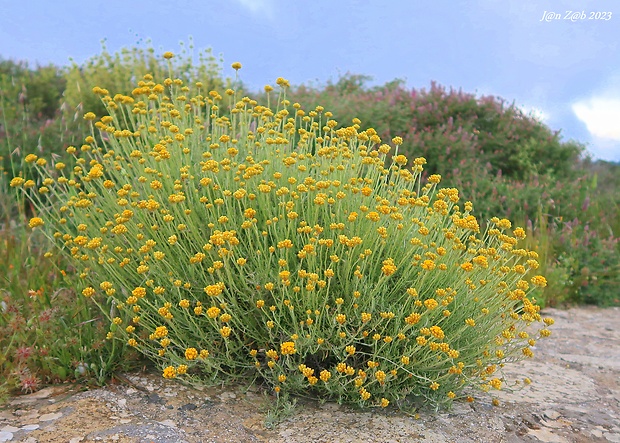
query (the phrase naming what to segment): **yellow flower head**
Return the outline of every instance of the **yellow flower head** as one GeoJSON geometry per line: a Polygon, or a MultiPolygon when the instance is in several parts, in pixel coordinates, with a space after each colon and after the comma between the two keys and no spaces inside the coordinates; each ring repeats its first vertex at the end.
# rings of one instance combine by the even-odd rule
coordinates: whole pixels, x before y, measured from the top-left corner
{"type": "Polygon", "coordinates": [[[408,160],[406,156],[402,155],[398,155],[393,157],[393,161],[397,164],[401,166],[405,166],[407,164],[408,160]]]}
{"type": "Polygon", "coordinates": [[[172,366],[167,366],[169,367],[164,368],[163,373],[163,377],[168,379],[176,377],[177,373],[176,369],[172,366]]]}
{"type": "Polygon", "coordinates": [[[31,219],[30,218],[29,225],[32,228],[38,227],[44,225],[44,220],[38,217],[35,217],[31,219]]]}
{"type": "Polygon", "coordinates": [[[382,272],[385,276],[389,276],[395,273],[397,269],[397,268],[394,263],[393,259],[389,258],[389,259],[383,261],[382,272]]]}
{"type": "Polygon", "coordinates": [[[222,337],[227,338],[229,337],[232,331],[231,327],[225,326],[220,329],[220,335],[221,333],[222,337]]]}
{"type": "Polygon", "coordinates": [[[168,335],[168,330],[166,326],[157,326],[155,330],[153,334],[153,335],[155,339],[164,337],[168,335]]]}
{"type": "Polygon", "coordinates": [[[276,84],[284,88],[289,87],[290,85],[289,81],[281,77],[278,77],[276,80],[276,84]]]}
{"type": "Polygon", "coordinates": [[[206,286],[204,289],[204,292],[211,296],[217,296],[221,294],[224,290],[225,286],[223,282],[218,282],[218,283],[206,286]]]}
{"type": "Polygon", "coordinates": [[[531,283],[536,286],[543,288],[547,286],[547,282],[546,278],[540,275],[536,276],[535,276],[531,279],[531,283]]]}
{"type": "Polygon", "coordinates": [[[291,341],[289,341],[281,344],[281,354],[284,355],[288,355],[295,354],[296,352],[295,343],[291,341]]]}
{"type": "Polygon", "coordinates": [[[83,289],[82,294],[86,297],[92,297],[95,293],[95,289],[91,287],[86,287],[88,288],[83,289]]]}
{"type": "Polygon", "coordinates": [[[331,377],[331,372],[327,370],[322,370],[320,373],[320,378],[323,382],[327,382],[331,377]]]}

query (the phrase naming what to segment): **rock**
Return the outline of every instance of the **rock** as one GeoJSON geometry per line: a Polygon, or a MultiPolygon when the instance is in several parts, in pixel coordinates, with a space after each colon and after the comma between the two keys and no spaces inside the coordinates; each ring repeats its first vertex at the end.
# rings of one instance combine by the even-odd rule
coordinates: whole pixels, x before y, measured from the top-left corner
{"type": "Polygon", "coordinates": [[[0,431],[5,432],[15,432],[19,430],[20,429],[14,426],[6,425],[8,426],[3,427],[0,431]]]}
{"type": "Polygon", "coordinates": [[[21,430],[28,431],[32,431],[37,429],[41,426],[37,424],[30,424],[21,427],[21,430]]]}
{"type": "Polygon", "coordinates": [[[21,422],[23,423],[34,422],[38,421],[38,419],[40,415],[38,410],[35,410],[31,412],[26,414],[21,417],[21,422]]]}
{"type": "Polygon", "coordinates": [[[552,428],[561,428],[566,426],[568,425],[564,422],[555,420],[541,420],[540,424],[545,427],[552,428]]]}
{"type": "Polygon", "coordinates": [[[25,396],[22,398],[35,399],[43,399],[48,397],[55,393],[58,389],[59,388],[53,387],[49,387],[40,390],[31,394],[25,396]]]}
{"type": "Polygon", "coordinates": [[[2,443],[10,441],[13,439],[13,434],[12,432],[4,431],[0,431],[0,443],[2,443]]]}
{"type": "Polygon", "coordinates": [[[236,399],[236,394],[232,392],[228,391],[226,391],[217,396],[221,400],[219,401],[225,402],[228,400],[232,399],[236,399]]]}
{"type": "Polygon", "coordinates": [[[179,408],[180,411],[192,411],[197,409],[197,405],[196,405],[192,403],[189,403],[185,404],[180,407],[179,408]]]}
{"type": "Polygon", "coordinates": [[[614,420],[606,414],[588,414],[587,421],[591,424],[595,426],[601,426],[605,428],[609,428],[614,425],[614,420]]]}
{"type": "Polygon", "coordinates": [[[546,428],[542,428],[538,429],[530,429],[528,434],[533,436],[542,442],[547,443],[570,443],[567,439],[559,435],[555,434],[550,430],[546,428]]]}
{"type": "Polygon", "coordinates": [[[551,420],[556,420],[562,415],[558,412],[553,410],[547,410],[543,411],[544,416],[551,420]]]}
{"type": "Polygon", "coordinates": [[[148,403],[159,404],[165,404],[165,400],[158,395],[157,393],[152,393],[154,394],[149,394],[147,397],[147,401],[148,403]]]}
{"type": "Polygon", "coordinates": [[[177,427],[176,423],[172,420],[168,419],[167,420],[159,421],[158,423],[168,427],[177,427]]]}
{"type": "MultiPolygon", "coordinates": [[[[43,399],[47,399],[53,395],[58,395],[59,393],[66,392],[69,388],[65,385],[60,385],[58,386],[51,386],[40,390],[33,393],[16,397],[11,400],[11,405],[28,405],[33,404],[43,399]]],[[[54,402],[54,400],[50,398],[49,402],[54,402]]]]}
{"type": "Polygon", "coordinates": [[[528,428],[533,429],[539,429],[540,427],[538,423],[539,421],[534,415],[527,413],[523,413],[521,417],[520,417],[523,424],[525,424],[528,428]]]}
{"type": "Polygon", "coordinates": [[[604,433],[603,436],[609,441],[615,443],[620,443],[620,434],[614,433],[604,433]]]}
{"type": "Polygon", "coordinates": [[[39,421],[50,421],[55,420],[61,417],[62,417],[63,414],[59,412],[57,413],[52,413],[44,414],[39,417],[39,421]]]}
{"type": "Polygon", "coordinates": [[[599,429],[594,429],[589,432],[595,437],[598,438],[602,438],[603,436],[603,432],[599,429]]]}

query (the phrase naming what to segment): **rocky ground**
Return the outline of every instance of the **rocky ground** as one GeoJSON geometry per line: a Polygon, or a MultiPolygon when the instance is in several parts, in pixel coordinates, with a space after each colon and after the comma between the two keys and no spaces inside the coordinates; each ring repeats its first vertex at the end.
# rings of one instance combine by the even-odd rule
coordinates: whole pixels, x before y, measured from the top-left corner
{"type": "Polygon", "coordinates": [[[490,398],[482,396],[473,403],[458,403],[451,411],[435,414],[428,412],[412,417],[396,411],[354,411],[335,404],[304,403],[279,425],[269,428],[265,426],[270,399],[253,390],[205,388],[199,390],[165,380],[155,374],[133,373],[120,377],[121,382],[99,389],[85,391],[79,386],[52,386],[32,394],[13,398],[0,412],[0,442],[25,442],[29,443],[62,442],[221,442],[473,442],[479,443],[548,442],[552,443],[620,442],[620,309],[577,308],[565,311],[548,309],[545,314],[556,318],[552,338],[539,342],[535,358],[506,368],[507,377],[517,378],[530,377],[534,382],[517,393],[499,392],[500,406],[492,406],[490,398]]]}

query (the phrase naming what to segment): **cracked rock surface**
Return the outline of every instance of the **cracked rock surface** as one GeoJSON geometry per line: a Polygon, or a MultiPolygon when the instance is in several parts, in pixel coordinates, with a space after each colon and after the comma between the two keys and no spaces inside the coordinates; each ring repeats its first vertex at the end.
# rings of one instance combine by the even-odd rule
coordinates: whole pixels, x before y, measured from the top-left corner
{"type": "Polygon", "coordinates": [[[548,308],[545,313],[556,320],[551,338],[539,341],[534,359],[506,366],[504,372],[509,380],[529,377],[534,382],[517,392],[498,391],[499,406],[492,406],[490,397],[481,396],[473,403],[456,403],[452,410],[439,413],[421,412],[416,419],[396,410],[378,411],[356,411],[336,404],[301,401],[292,415],[273,428],[265,427],[265,411],[273,400],[254,389],[216,388],[193,388],[161,378],[158,374],[140,373],[123,374],[119,383],[88,391],[74,385],[51,386],[32,394],[12,398],[0,411],[0,442],[42,443],[47,442],[119,442],[124,443],[219,442],[362,442],[495,443],[538,442],[563,443],[620,442],[620,308],[601,309],[581,307],[565,311],[548,308]]]}

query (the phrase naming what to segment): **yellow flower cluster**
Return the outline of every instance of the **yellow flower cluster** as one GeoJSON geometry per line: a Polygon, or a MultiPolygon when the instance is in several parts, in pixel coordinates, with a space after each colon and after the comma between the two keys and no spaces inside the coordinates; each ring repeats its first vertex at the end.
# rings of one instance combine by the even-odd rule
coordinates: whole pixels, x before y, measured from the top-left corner
{"type": "Polygon", "coordinates": [[[295,347],[295,343],[291,341],[287,342],[282,343],[281,347],[281,351],[282,355],[287,355],[294,354],[296,351],[295,347]]]}
{"type": "MultiPolygon", "coordinates": [[[[287,79],[276,80],[281,92],[274,106],[265,106],[248,97],[239,98],[234,90],[208,91],[169,77],[158,83],[146,75],[129,95],[111,95],[106,89],[94,88],[110,111],[108,116],[84,115],[93,132],[81,147],[66,150],[76,158],[74,169],[58,163],[39,190],[60,202],[51,209],[52,219],[31,218],[30,227],[44,226],[75,262],[84,281],[84,296],[97,297],[97,290],[113,299],[118,315],[111,319],[110,337],[119,337],[162,365],[164,378],[173,378],[197,371],[259,373],[278,392],[304,392],[310,387],[320,395],[339,394],[344,401],[385,407],[411,392],[439,403],[448,402],[469,384],[500,389],[500,379],[491,379],[487,368],[530,355],[536,339],[524,331],[529,324],[543,320],[533,297],[535,289],[547,285],[544,276],[525,276],[539,267],[536,253],[520,248],[526,231],[496,217],[484,231],[467,201],[461,208],[458,189],[439,187],[441,176],[434,174],[423,180],[424,157],[410,160],[403,154],[388,155],[404,142],[399,136],[386,145],[373,128],[362,130],[361,120],[344,126],[322,107],[306,110],[286,99],[287,79]]],[[[44,171],[46,161],[30,154],[25,161],[44,171]]],[[[34,187],[18,176],[11,181],[11,187],[34,187]]],[[[552,320],[546,318],[538,336],[547,337],[552,320]]]]}

